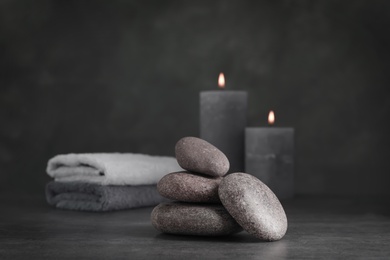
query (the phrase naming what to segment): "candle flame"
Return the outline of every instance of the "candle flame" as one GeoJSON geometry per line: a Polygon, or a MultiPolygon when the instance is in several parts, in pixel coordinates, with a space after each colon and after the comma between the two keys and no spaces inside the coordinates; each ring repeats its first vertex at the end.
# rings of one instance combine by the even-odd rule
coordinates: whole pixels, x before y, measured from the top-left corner
{"type": "Polygon", "coordinates": [[[273,125],[275,121],[275,115],[273,111],[271,110],[269,113],[268,117],[268,121],[269,125],[273,125]]]}
{"type": "Polygon", "coordinates": [[[223,73],[220,73],[219,76],[218,81],[218,85],[221,89],[225,88],[225,78],[223,73]]]}

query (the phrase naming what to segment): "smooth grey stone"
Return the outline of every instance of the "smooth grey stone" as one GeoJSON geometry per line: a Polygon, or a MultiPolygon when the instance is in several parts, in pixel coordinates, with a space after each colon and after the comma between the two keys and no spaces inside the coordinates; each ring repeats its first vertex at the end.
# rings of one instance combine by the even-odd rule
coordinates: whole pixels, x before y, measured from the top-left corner
{"type": "Polygon", "coordinates": [[[224,153],[214,146],[206,141],[199,138],[193,137],[184,137],[178,141],[175,147],[175,152],[178,163],[182,168],[191,171],[209,175],[211,176],[218,177],[225,175],[228,171],[230,166],[228,158],[226,157],[224,153]]]}
{"type": "Polygon", "coordinates": [[[218,195],[218,187],[223,177],[211,177],[206,175],[202,175],[197,173],[183,172],[176,172],[165,175],[157,184],[157,189],[160,195],[169,199],[174,200],[185,202],[202,203],[221,203],[218,195]]]}
{"type": "Polygon", "coordinates": [[[275,241],[281,239],[285,234],[287,230],[287,218],[284,210],[276,195],[262,182],[254,176],[244,173],[232,173],[225,177],[221,182],[219,188],[219,195],[222,203],[235,220],[249,233],[260,239],[270,241],[275,241]]]}
{"type": "Polygon", "coordinates": [[[151,220],[154,227],[161,232],[166,233],[184,235],[215,236],[229,235],[241,231],[242,229],[226,210],[222,205],[212,204],[196,204],[188,203],[172,202],[170,203],[166,203],[160,204],[154,208],[151,214],[151,220]]]}

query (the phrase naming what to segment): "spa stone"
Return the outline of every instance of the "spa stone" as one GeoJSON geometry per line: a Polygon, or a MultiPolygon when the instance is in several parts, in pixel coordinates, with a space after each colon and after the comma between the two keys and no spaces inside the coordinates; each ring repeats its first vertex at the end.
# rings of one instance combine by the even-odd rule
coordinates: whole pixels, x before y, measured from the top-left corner
{"type": "Polygon", "coordinates": [[[249,233],[262,240],[271,241],[275,241],[280,239],[285,235],[287,228],[287,218],[283,208],[276,196],[266,185],[254,176],[244,173],[232,173],[224,178],[221,182],[219,188],[219,196],[223,205],[238,223],[249,233]]]}
{"type": "Polygon", "coordinates": [[[202,175],[197,173],[183,172],[175,172],[166,175],[158,182],[157,187],[158,191],[162,196],[172,200],[187,202],[200,203],[221,203],[218,195],[218,187],[223,177],[211,177],[206,175],[202,175]]]}
{"type": "Polygon", "coordinates": [[[191,171],[209,175],[211,176],[218,177],[225,175],[229,169],[229,161],[227,157],[217,148],[211,144],[204,140],[194,137],[184,137],[178,141],[175,147],[175,152],[178,163],[181,167],[189,171],[191,171]]]}
{"type": "Polygon", "coordinates": [[[160,204],[153,209],[151,216],[151,220],[154,227],[158,230],[164,233],[183,235],[215,236],[220,236],[232,234],[241,231],[242,229],[237,223],[229,214],[222,205],[213,205],[208,204],[204,205],[200,204],[183,203],[177,202],[173,202],[169,203],[160,204]]]}

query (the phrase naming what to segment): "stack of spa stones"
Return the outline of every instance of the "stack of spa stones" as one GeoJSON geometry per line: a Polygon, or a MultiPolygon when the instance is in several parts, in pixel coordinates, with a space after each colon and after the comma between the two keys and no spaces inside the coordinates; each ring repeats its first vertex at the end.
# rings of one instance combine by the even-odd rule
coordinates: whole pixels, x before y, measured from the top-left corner
{"type": "Polygon", "coordinates": [[[184,235],[217,236],[233,234],[239,232],[243,229],[262,240],[273,241],[281,239],[287,231],[287,219],[282,206],[272,191],[258,179],[251,175],[244,173],[233,173],[224,177],[229,169],[229,160],[220,150],[204,140],[194,137],[185,137],[178,141],[175,148],[176,158],[179,164],[185,171],[169,173],[160,180],[157,186],[159,193],[174,202],[163,203],[154,208],[151,215],[152,224],[158,230],[165,233],[184,235]]]}

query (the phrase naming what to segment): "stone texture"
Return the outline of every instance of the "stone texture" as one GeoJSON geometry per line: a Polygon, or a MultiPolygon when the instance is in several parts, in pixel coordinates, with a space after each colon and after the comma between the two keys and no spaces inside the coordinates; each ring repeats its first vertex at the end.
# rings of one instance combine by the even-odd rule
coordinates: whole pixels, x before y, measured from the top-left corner
{"type": "Polygon", "coordinates": [[[175,147],[176,158],[180,166],[186,170],[200,173],[205,174],[212,176],[217,177],[225,175],[228,171],[230,166],[228,158],[217,148],[211,144],[206,141],[199,138],[193,137],[184,137],[178,141],[175,147]]]}
{"type": "Polygon", "coordinates": [[[151,220],[154,227],[158,230],[165,233],[184,235],[215,236],[229,235],[241,231],[242,229],[226,210],[222,205],[198,204],[172,202],[170,203],[164,203],[157,206],[153,209],[151,216],[151,220]]]}
{"type": "Polygon", "coordinates": [[[175,172],[166,175],[158,182],[157,187],[158,191],[162,196],[172,200],[176,200],[185,202],[204,203],[221,203],[218,194],[218,187],[223,177],[212,177],[196,173],[184,172],[175,172]]]}
{"type": "Polygon", "coordinates": [[[222,203],[235,220],[249,233],[262,240],[273,241],[281,239],[285,235],[287,228],[287,218],[283,208],[275,194],[263,183],[260,180],[253,176],[245,173],[232,173],[224,178],[221,182],[219,188],[219,195],[222,203]]]}

